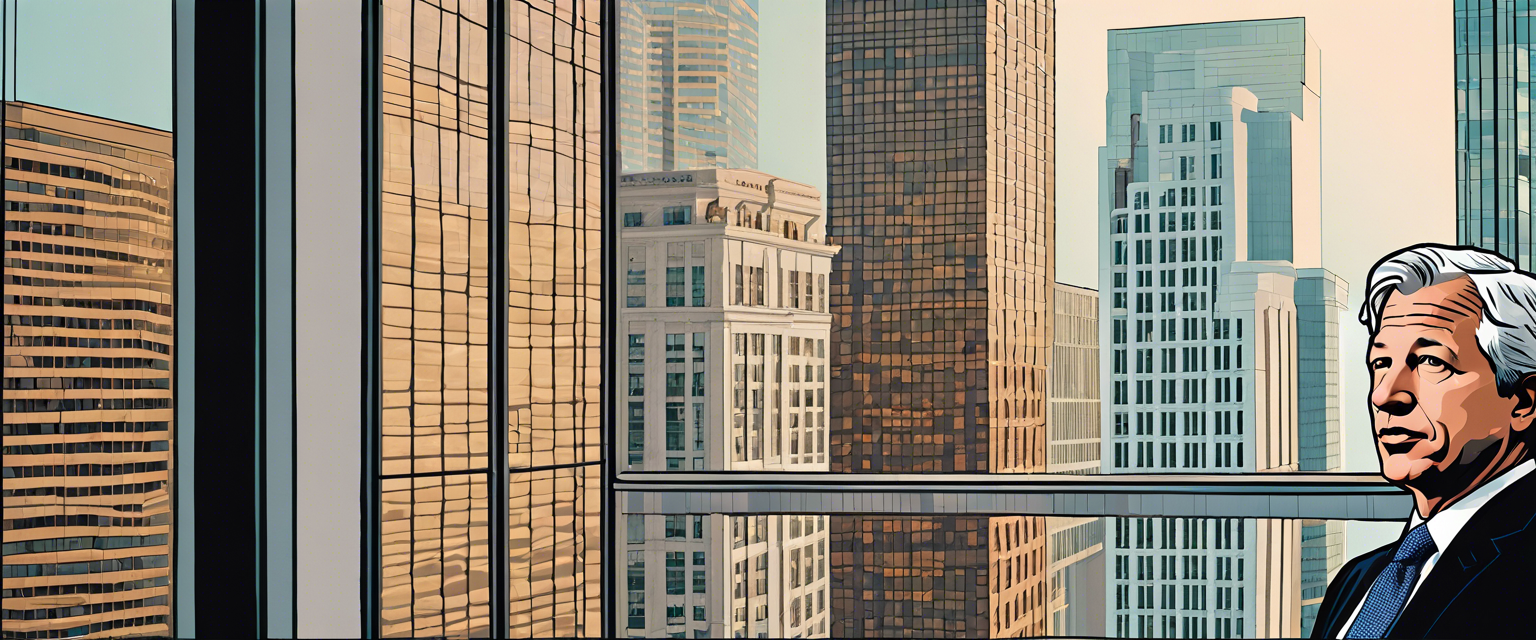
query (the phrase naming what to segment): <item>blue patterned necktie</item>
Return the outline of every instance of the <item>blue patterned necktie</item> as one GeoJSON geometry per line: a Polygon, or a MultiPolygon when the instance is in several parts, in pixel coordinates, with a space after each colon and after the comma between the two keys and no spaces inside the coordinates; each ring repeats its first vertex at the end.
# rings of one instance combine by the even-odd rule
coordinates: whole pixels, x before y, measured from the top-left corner
{"type": "Polygon", "coordinates": [[[1417,580],[1424,562],[1438,550],[1425,524],[1420,524],[1408,533],[1398,547],[1392,560],[1380,573],[1373,583],[1356,619],[1345,638],[1382,638],[1391,627],[1404,605],[1417,580]]]}

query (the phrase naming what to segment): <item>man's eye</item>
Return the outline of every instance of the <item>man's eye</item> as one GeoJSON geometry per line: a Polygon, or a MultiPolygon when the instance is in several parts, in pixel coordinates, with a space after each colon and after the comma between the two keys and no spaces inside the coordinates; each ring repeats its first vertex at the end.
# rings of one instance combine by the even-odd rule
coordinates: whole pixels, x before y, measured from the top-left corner
{"type": "Polygon", "coordinates": [[[1439,358],[1426,355],[1417,357],[1418,368],[1423,369],[1427,368],[1432,371],[1441,371],[1448,368],[1448,364],[1439,358]]]}
{"type": "Polygon", "coordinates": [[[1378,370],[1385,369],[1390,367],[1390,359],[1383,357],[1374,359],[1370,362],[1372,370],[1378,370]]]}

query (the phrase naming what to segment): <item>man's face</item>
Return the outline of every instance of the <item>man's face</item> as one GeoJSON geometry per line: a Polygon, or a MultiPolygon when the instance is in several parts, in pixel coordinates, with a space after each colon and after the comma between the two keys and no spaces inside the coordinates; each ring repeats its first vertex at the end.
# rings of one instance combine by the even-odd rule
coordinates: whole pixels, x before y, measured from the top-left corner
{"type": "Polygon", "coordinates": [[[1471,280],[1464,277],[1420,289],[1408,295],[1393,291],[1385,304],[1380,331],[1373,337],[1367,360],[1372,380],[1371,402],[1376,411],[1373,428],[1384,477],[1394,484],[1409,485],[1433,495],[1441,481],[1483,468],[1477,461],[1499,450],[1511,431],[1511,419],[1518,399],[1499,396],[1490,362],[1478,348],[1475,335],[1483,307],[1471,280]]]}

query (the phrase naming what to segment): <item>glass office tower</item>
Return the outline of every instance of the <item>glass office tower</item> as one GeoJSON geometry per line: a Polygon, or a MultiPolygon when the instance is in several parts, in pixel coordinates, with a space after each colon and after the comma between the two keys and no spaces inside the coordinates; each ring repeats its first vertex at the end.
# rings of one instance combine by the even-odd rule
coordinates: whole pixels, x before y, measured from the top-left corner
{"type": "MultiPolygon", "coordinates": [[[[1108,285],[1100,307],[1104,362],[1100,373],[1108,398],[1102,422],[1105,473],[1228,473],[1300,471],[1302,436],[1309,436],[1307,457],[1325,460],[1329,429],[1337,433],[1337,416],[1302,389],[1323,391],[1337,385],[1337,372],[1315,361],[1337,350],[1338,301],[1345,295],[1344,283],[1321,268],[1320,160],[1321,54],[1306,32],[1304,18],[1110,30],[1106,146],[1100,148],[1100,280],[1108,285]]],[[[1298,574],[1301,536],[1299,521],[1239,521],[1138,518],[1112,520],[1105,537],[1114,541],[1106,594],[1107,632],[1117,637],[1298,635],[1301,631],[1298,574]]]]}
{"type": "Polygon", "coordinates": [[[1532,269],[1531,202],[1532,191],[1531,128],[1531,21],[1529,0],[1454,0],[1455,52],[1457,242],[1491,249],[1511,258],[1523,269],[1532,269]]]}
{"type": "MultiPolygon", "coordinates": [[[[832,470],[847,473],[1033,472],[1046,470],[1047,370],[1050,364],[1054,259],[1054,4],[1048,1],[976,1],[946,4],[834,2],[827,4],[827,140],[829,236],[844,248],[833,263],[832,470]]],[[[936,517],[924,519],[833,518],[834,557],[849,558],[833,568],[834,636],[1045,634],[1045,519],[936,517]],[[975,541],[973,548],[955,548],[959,540],[975,541]]]]}
{"type": "Polygon", "coordinates": [[[620,133],[624,173],[701,169],[756,169],[758,156],[759,0],[619,0],[620,61],[620,133]]]}
{"type": "Polygon", "coordinates": [[[170,635],[171,519],[171,461],[175,430],[172,397],[174,223],[172,137],[169,132],[33,104],[7,101],[4,105],[5,207],[4,330],[4,636],[19,638],[157,636],[170,635]]]}
{"type": "Polygon", "coordinates": [[[440,6],[407,0],[383,0],[381,48],[380,351],[382,362],[382,559],[381,630],[385,636],[497,636],[490,599],[496,550],[505,549],[508,627],[515,636],[600,636],[599,417],[600,159],[600,39],[595,4],[506,3],[506,25],[493,24],[487,1],[440,6]],[[491,134],[505,126],[506,193],[493,195],[491,134]],[[504,238],[507,291],[496,296],[491,254],[496,237],[504,238]],[[505,37],[506,76],[500,76],[487,65],[488,40],[505,37]],[[493,301],[505,300],[506,337],[490,336],[493,301]],[[496,531],[491,521],[494,494],[506,499],[506,531],[496,531]],[[493,458],[491,429],[505,428],[506,459],[493,458]],[[493,123],[490,100],[505,94],[505,123],[493,123]],[[494,230],[493,201],[505,198],[505,230],[494,230]],[[489,389],[495,379],[505,380],[504,394],[489,389]],[[488,353],[500,344],[505,357],[488,353]],[[505,492],[487,485],[503,481],[505,492]]]}

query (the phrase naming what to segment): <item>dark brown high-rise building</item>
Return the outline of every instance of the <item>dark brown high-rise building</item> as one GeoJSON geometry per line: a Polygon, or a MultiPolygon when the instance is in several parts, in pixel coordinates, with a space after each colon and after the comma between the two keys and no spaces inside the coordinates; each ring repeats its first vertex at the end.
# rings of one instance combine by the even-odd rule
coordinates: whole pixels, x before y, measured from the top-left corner
{"type": "MultiPolygon", "coordinates": [[[[830,242],[845,247],[834,261],[831,298],[834,321],[832,469],[846,472],[1044,472],[1054,273],[1054,4],[1049,0],[922,2],[903,0],[860,2],[835,0],[827,6],[828,202],[830,242]]],[[[834,524],[834,636],[1044,634],[1044,524],[1041,518],[941,518],[895,521],[852,518],[834,524]],[[989,550],[987,558],[963,556],[965,546],[989,550]]]]}
{"type": "Polygon", "coordinates": [[[164,636],[170,633],[172,403],[173,205],[172,135],[167,132],[32,104],[5,102],[4,112],[4,493],[3,634],[8,638],[164,636]]]}

